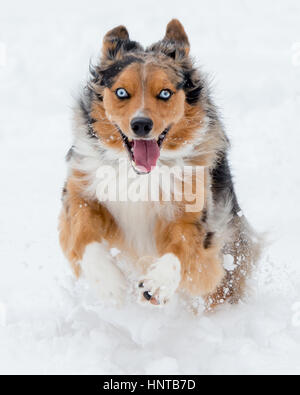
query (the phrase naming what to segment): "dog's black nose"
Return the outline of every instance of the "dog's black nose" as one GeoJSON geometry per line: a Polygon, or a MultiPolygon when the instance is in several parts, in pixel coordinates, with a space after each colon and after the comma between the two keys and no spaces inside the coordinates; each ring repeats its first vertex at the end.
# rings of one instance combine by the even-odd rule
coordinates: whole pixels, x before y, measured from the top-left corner
{"type": "Polygon", "coordinates": [[[153,122],[150,118],[140,117],[135,117],[131,122],[131,127],[135,134],[140,137],[145,137],[149,134],[153,127],[153,122]]]}

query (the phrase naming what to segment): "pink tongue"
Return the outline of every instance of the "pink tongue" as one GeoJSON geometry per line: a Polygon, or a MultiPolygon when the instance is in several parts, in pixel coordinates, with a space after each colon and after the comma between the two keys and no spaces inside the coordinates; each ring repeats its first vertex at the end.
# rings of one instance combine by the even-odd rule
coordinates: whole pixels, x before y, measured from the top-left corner
{"type": "Polygon", "coordinates": [[[156,166],[157,161],[160,155],[160,150],[156,140],[134,140],[133,151],[134,160],[136,165],[141,171],[149,173],[152,169],[152,168],[156,166]]]}

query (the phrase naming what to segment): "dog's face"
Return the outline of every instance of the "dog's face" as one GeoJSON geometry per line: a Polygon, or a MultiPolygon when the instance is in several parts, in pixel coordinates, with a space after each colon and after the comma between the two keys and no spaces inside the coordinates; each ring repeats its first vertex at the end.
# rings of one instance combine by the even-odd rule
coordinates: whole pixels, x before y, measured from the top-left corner
{"type": "Polygon", "coordinates": [[[107,115],[112,122],[119,126],[122,131],[130,139],[145,139],[149,140],[154,139],[158,140],[161,134],[172,125],[176,124],[183,117],[184,113],[185,94],[182,90],[177,90],[176,83],[176,76],[171,69],[164,69],[154,63],[135,63],[127,67],[118,77],[111,88],[106,88],[104,92],[104,104],[107,115]]]}
{"type": "Polygon", "coordinates": [[[162,150],[178,150],[195,138],[195,134],[188,125],[191,117],[199,119],[203,115],[198,106],[194,107],[188,103],[188,96],[184,88],[188,83],[191,91],[195,93],[196,88],[187,76],[189,45],[187,37],[180,23],[175,20],[168,25],[166,36],[164,40],[154,45],[145,51],[136,43],[129,40],[127,30],[123,27],[118,27],[107,34],[104,40],[102,67],[98,70],[101,80],[97,95],[101,97],[101,102],[94,103],[93,112],[93,117],[96,121],[95,126],[97,133],[104,143],[112,148],[127,150],[132,164],[136,171],[140,173],[149,173],[155,166],[162,150]],[[109,121],[110,125],[100,124],[104,117],[109,121]]]}

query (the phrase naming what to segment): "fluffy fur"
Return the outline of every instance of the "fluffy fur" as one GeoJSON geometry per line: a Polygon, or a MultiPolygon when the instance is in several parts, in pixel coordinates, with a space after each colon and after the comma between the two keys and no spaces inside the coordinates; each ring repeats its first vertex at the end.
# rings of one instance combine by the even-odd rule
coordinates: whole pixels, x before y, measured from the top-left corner
{"type": "MultiPolygon", "coordinates": [[[[187,36],[179,21],[174,20],[169,23],[164,39],[144,50],[141,45],[131,40],[125,27],[120,26],[107,33],[104,39],[101,59],[96,66],[90,68],[91,77],[74,111],[74,143],[67,157],[69,172],[63,195],[63,205],[59,225],[61,245],[77,276],[84,272],[94,284],[105,288],[99,294],[114,295],[115,282],[110,278],[115,270],[107,255],[107,248],[115,247],[123,251],[145,272],[138,286],[144,301],[157,305],[168,301],[177,290],[204,297],[209,306],[228,300],[234,302],[238,301],[244,293],[246,280],[258,256],[259,246],[254,235],[240,209],[236,197],[227,158],[229,143],[215,106],[212,102],[206,78],[194,66],[189,54],[190,48],[187,36]],[[119,172],[119,160],[123,159],[128,167],[133,160],[127,152],[136,137],[131,125],[131,120],[142,116],[152,120],[151,140],[161,143],[157,167],[188,166],[202,166],[205,170],[202,181],[204,206],[196,212],[185,212],[184,202],[170,201],[133,202],[129,201],[101,202],[101,179],[96,175],[101,166],[108,165],[115,169],[117,175],[124,181],[119,172]],[[130,95],[125,101],[116,96],[117,88],[125,88],[130,95]],[[224,255],[231,255],[234,262],[231,268],[226,270],[223,265],[224,255]],[[161,90],[172,91],[172,97],[167,101],[160,100],[158,95],[161,90]]],[[[146,187],[150,179],[149,175],[136,175],[146,187]]],[[[129,188],[133,179],[128,179],[125,188],[129,188]]],[[[195,184],[193,176],[189,183],[195,184]]]]}

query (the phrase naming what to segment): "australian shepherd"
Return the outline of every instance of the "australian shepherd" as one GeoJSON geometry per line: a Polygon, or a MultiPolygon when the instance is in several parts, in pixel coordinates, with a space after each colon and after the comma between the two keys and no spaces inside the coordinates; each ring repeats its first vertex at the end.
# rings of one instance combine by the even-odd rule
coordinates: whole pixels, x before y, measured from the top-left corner
{"type": "Polygon", "coordinates": [[[74,113],[74,143],[67,156],[68,176],[63,192],[63,204],[59,226],[61,246],[77,277],[83,274],[101,298],[119,301],[124,297],[130,279],[117,261],[120,254],[136,269],[136,291],[142,301],[156,305],[165,305],[176,292],[203,298],[208,307],[228,301],[237,302],[244,295],[246,281],[259,253],[256,239],[239,206],[235,193],[227,157],[229,145],[218,111],[211,98],[206,76],[194,67],[190,54],[189,40],[179,20],[172,20],[168,25],[164,38],[146,49],[130,39],[127,29],[122,25],[105,34],[101,58],[96,65],[90,67],[90,78],[77,103],[74,113]],[[150,196],[145,200],[145,190],[150,196]],[[159,193],[153,193],[156,185],[159,193]]]}

